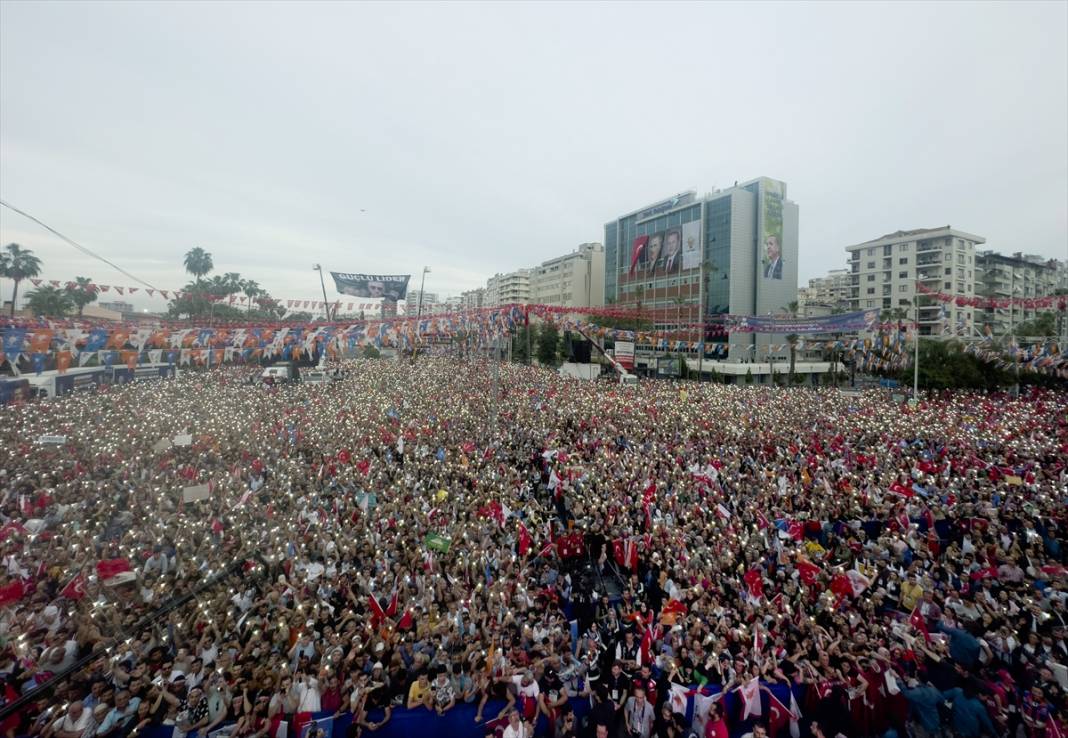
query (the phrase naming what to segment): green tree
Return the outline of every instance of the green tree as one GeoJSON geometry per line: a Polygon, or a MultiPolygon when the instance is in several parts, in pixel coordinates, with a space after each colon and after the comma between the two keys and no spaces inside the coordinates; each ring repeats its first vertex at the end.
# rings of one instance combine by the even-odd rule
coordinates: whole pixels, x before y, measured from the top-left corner
{"type": "Polygon", "coordinates": [[[75,303],[70,293],[65,290],[49,286],[43,286],[27,293],[27,307],[34,316],[55,317],[64,317],[75,308],[75,303]]]}
{"type": "Polygon", "coordinates": [[[201,278],[213,270],[214,265],[211,253],[207,252],[202,247],[195,247],[185,254],[184,261],[184,266],[187,272],[193,275],[198,288],[200,287],[201,278]]]}
{"type": "Polygon", "coordinates": [[[1048,311],[1037,314],[1034,319],[1019,323],[1014,329],[1015,336],[1030,337],[1048,337],[1057,335],[1056,318],[1053,312],[1048,311]]]}
{"type": "Polygon", "coordinates": [[[37,277],[40,273],[41,265],[40,259],[34,255],[31,250],[22,248],[16,243],[7,244],[0,260],[0,277],[6,277],[13,281],[13,289],[10,314],[13,318],[16,304],[19,284],[25,279],[37,277]]]}
{"type": "Polygon", "coordinates": [[[92,283],[90,278],[80,276],[75,278],[74,287],[69,293],[72,300],[77,309],[78,317],[82,317],[85,306],[97,300],[98,296],[96,290],[90,287],[92,283]]]}
{"type": "Polygon", "coordinates": [[[313,318],[312,314],[307,312],[294,312],[285,316],[285,320],[291,322],[304,322],[302,323],[312,322],[313,318]]]}
{"type": "Polygon", "coordinates": [[[514,362],[524,364],[529,363],[530,358],[527,351],[528,341],[528,333],[531,345],[534,340],[533,328],[528,325],[517,329],[512,339],[512,357],[514,362]]]}
{"type": "Polygon", "coordinates": [[[546,321],[541,326],[537,334],[536,357],[541,364],[548,366],[555,366],[558,358],[560,338],[557,328],[553,323],[546,321]]]}
{"type": "Polygon", "coordinates": [[[380,358],[381,354],[379,350],[374,346],[370,344],[363,346],[362,353],[363,358],[376,359],[380,358]]]}
{"type": "Polygon", "coordinates": [[[248,308],[247,312],[250,314],[254,298],[255,299],[266,295],[265,291],[261,289],[256,281],[251,279],[241,281],[241,290],[248,300],[248,308]]]}

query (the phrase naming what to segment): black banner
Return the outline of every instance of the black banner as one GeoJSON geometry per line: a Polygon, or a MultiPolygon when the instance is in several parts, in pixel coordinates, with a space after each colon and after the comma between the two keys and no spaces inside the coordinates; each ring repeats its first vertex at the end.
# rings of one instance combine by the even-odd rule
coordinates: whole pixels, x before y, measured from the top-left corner
{"type": "Polygon", "coordinates": [[[411,275],[378,275],[339,273],[331,272],[337,293],[345,295],[366,298],[382,298],[394,302],[404,298],[411,275]]]}

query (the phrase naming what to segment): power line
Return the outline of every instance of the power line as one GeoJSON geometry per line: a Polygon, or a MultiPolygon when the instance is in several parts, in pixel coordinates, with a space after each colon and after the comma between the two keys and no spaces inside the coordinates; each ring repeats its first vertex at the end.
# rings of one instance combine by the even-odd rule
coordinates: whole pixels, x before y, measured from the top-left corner
{"type": "Polygon", "coordinates": [[[154,290],[158,289],[153,285],[133,275],[107,259],[86,248],[30,214],[0,199],[0,204],[30,220],[36,223],[89,257],[96,259],[110,266],[127,277],[154,290]]]}

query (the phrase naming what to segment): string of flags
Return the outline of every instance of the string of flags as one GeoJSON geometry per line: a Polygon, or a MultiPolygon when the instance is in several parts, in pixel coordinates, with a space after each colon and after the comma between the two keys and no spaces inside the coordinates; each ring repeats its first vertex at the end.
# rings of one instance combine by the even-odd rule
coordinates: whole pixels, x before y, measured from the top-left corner
{"type": "Polygon", "coordinates": [[[991,297],[955,295],[932,289],[921,282],[916,282],[917,291],[934,299],[943,304],[952,303],[960,307],[970,307],[1004,309],[1012,307],[1020,307],[1024,309],[1056,309],[1060,311],[1068,310],[1068,295],[1059,295],[1039,297],[991,297]]]}

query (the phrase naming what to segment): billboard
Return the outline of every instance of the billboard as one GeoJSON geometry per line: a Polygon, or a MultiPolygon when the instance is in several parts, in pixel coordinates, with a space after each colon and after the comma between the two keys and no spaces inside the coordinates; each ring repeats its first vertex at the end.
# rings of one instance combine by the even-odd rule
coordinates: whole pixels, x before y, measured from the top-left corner
{"type": "Polygon", "coordinates": [[[411,275],[378,275],[341,273],[331,272],[335,285],[336,290],[339,294],[367,298],[382,298],[395,302],[405,297],[408,284],[411,275]]]}
{"type": "Polygon", "coordinates": [[[728,316],[725,324],[730,332],[783,334],[844,333],[870,329],[878,320],[879,310],[868,310],[816,318],[793,319],[755,316],[728,316]]]}
{"type": "Polygon", "coordinates": [[[764,278],[781,280],[783,271],[782,251],[783,237],[783,214],[784,186],[782,182],[765,178],[762,182],[763,202],[763,230],[761,263],[764,278]]]}
{"type": "Polygon", "coordinates": [[[667,357],[657,357],[657,374],[660,376],[681,377],[682,373],[681,365],[683,358],[675,356],[669,356],[667,357]]]}
{"type": "Polygon", "coordinates": [[[634,367],[634,341],[621,341],[617,340],[615,343],[614,355],[617,362],[622,366],[629,371],[634,367]]]}
{"type": "Polygon", "coordinates": [[[630,274],[637,274],[644,279],[679,273],[680,271],[699,267],[701,263],[700,232],[700,220],[677,227],[667,228],[645,236],[639,236],[634,239],[632,246],[630,274]]]}

